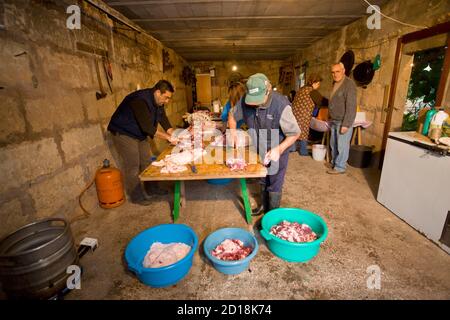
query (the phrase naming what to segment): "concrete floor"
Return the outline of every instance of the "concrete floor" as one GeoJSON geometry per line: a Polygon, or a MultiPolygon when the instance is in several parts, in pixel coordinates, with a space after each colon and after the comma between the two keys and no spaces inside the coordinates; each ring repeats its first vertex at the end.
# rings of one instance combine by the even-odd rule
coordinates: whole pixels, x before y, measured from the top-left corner
{"type": "MultiPolygon", "coordinates": [[[[127,270],[123,260],[124,251],[129,240],[142,230],[158,224],[171,222],[169,197],[160,197],[152,206],[144,207],[127,203],[118,208],[109,210],[95,209],[89,219],[78,221],[71,227],[78,243],[84,236],[99,238],[99,248],[93,253],[85,255],[82,260],[84,271],[80,290],[73,290],[65,299],[450,299],[450,256],[378,203],[375,198],[378,186],[379,174],[376,170],[349,168],[347,175],[331,176],[326,174],[324,164],[309,158],[291,154],[282,203],[282,207],[297,207],[306,209],[321,215],[326,221],[329,228],[329,235],[317,257],[305,264],[288,263],[272,255],[257,232],[260,249],[250,266],[250,270],[235,276],[227,276],[216,271],[207,261],[201,249],[195,253],[193,266],[188,275],[176,285],[168,288],[156,289],[143,285],[127,270]],[[367,288],[367,267],[377,264],[382,270],[380,290],[367,288]]],[[[257,222],[252,226],[246,225],[239,200],[239,184],[235,182],[226,186],[214,186],[202,181],[186,183],[188,205],[178,221],[194,228],[201,244],[209,233],[219,228],[233,226],[256,230],[257,222]]],[[[257,184],[253,183],[249,186],[254,194],[257,189],[257,184]]]]}

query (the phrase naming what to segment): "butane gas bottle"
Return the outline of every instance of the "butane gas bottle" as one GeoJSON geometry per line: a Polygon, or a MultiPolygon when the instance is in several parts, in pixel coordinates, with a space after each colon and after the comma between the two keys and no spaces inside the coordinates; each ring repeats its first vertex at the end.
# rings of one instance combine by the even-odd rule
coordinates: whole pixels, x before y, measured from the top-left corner
{"type": "Polygon", "coordinates": [[[110,166],[109,160],[105,159],[103,162],[103,167],[98,169],[96,173],[95,180],[96,187],[99,203],[101,207],[106,208],[114,208],[120,206],[125,200],[121,171],[116,168],[110,166]]]}

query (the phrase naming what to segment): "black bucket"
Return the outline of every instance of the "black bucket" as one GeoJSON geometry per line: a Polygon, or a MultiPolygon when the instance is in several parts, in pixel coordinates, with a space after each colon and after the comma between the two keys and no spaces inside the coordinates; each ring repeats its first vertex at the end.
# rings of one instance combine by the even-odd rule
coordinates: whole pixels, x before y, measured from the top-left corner
{"type": "Polygon", "coordinates": [[[351,145],[349,153],[348,164],[352,166],[353,167],[360,168],[364,168],[369,167],[371,162],[372,156],[372,152],[373,148],[372,146],[356,145],[351,145]]]}
{"type": "Polygon", "coordinates": [[[78,265],[78,256],[70,228],[69,223],[63,219],[51,218],[32,223],[21,228],[0,241],[0,280],[3,290],[10,299],[49,299],[66,288],[67,272],[67,267],[71,265],[78,265]]]}

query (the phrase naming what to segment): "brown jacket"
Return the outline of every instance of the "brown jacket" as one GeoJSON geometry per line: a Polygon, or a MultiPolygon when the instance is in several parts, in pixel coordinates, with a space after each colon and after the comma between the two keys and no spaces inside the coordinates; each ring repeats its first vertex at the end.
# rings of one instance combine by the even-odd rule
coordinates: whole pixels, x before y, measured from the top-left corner
{"type": "Polygon", "coordinates": [[[339,88],[329,100],[329,113],[331,120],[337,121],[341,121],[343,123],[341,125],[345,127],[352,127],[356,116],[356,86],[354,82],[349,77],[345,77],[342,84],[339,88]]]}
{"type": "Polygon", "coordinates": [[[312,86],[304,86],[298,90],[295,96],[294,100],[292,104],[292,110],[294,115],[301,130],[299,140],[308,140],[309,133],[312,114],[315,105],[320,106],[326,104],[326,99],[323,98],[317,90],[313,90],[312,86]]]}

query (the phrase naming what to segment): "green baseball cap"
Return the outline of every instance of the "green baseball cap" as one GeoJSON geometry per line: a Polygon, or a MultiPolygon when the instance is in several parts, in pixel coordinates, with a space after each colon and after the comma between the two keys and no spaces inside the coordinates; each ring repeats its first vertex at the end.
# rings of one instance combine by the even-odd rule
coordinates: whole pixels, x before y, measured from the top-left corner
{"type": "Polygon", "coordinates": [[[246,84],[247,88],[247,92],[245,98],[245,103],[250,104],[260,104],[264,102],[264,97],[266,93],[269,84],[269,80],[263,73],[257,73],[251,76],[250,76],[246,84]]]}

